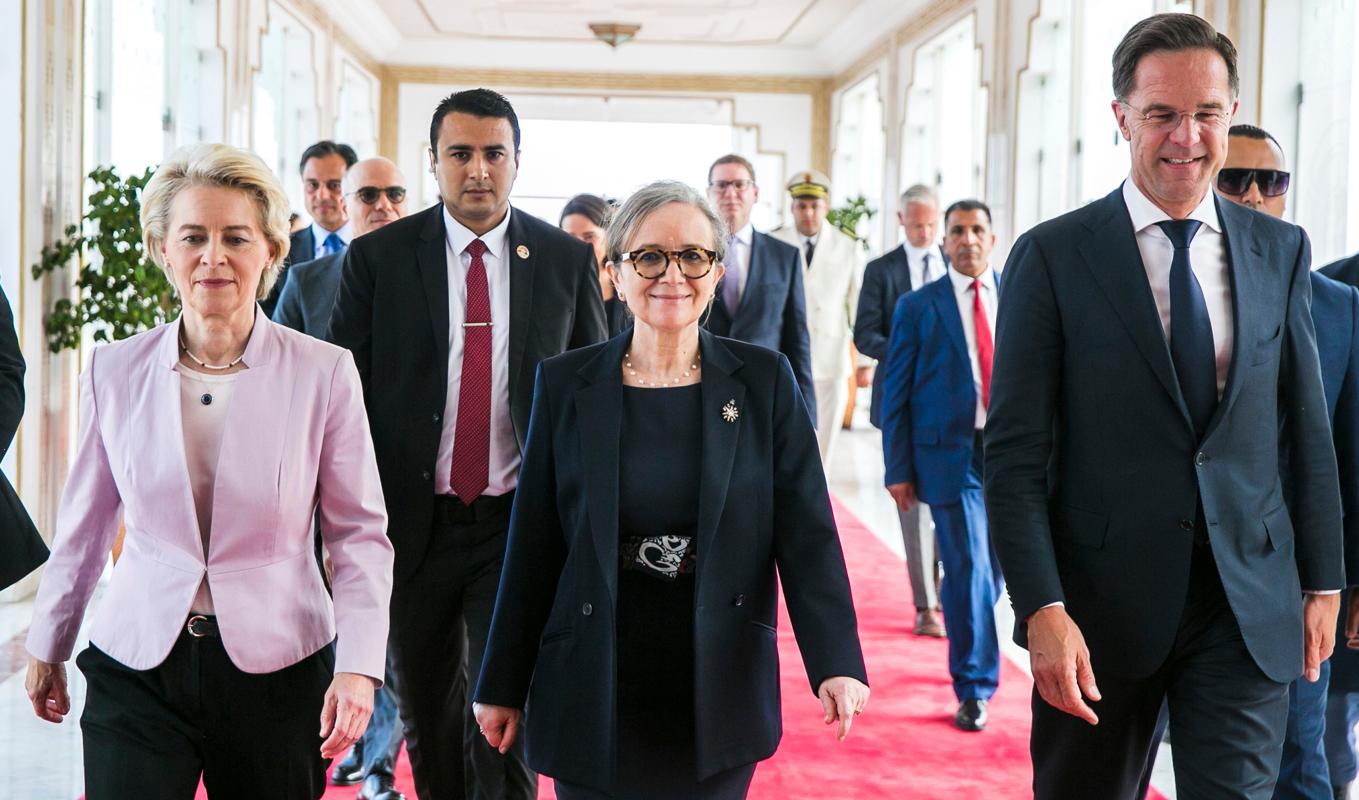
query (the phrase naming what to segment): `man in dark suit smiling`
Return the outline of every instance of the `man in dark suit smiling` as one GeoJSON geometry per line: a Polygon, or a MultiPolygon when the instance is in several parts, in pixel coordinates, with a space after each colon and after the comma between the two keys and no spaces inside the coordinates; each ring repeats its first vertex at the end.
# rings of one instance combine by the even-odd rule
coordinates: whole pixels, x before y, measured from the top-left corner
{"type": "Polygon", "coordinates": [[[466,670],[481,664],[504,555],[509,517],[527,428],[536,366],[542,358],[604,339],[606,330],[594,256],[589,246],[508,204],[517,171],[520,133],[513,107],[499,94],[480,88],[450,95],[435,110],[430,131],[430,161],[443,202],[355,240],[348,250],[328,338],[353,350],[365,392],[397,560],[392,607],[391,651],[417,791],[421,798],[463,798],[465,749],[472,798],[534,798],[537,780],[524,764],[521,747],[502,755],[486,745],[469,713],[466,670]]]}

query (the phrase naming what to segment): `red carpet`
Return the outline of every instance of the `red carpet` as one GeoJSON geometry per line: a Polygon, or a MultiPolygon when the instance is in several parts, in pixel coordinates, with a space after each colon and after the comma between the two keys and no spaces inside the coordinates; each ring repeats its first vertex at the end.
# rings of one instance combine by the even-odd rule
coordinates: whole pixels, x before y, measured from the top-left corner
{"type": "MultiPolygon", "coordinates": [[[[823,726],[820,705],[810,692],[785,610],[779,624],[785,733],[778,754],[758,768],[750,796],[756,800],[822,800],[827,797],[860,800],[927,800],[984,797],[996,800],[1031,798],[1031,770],[1028,753],[1030,680],[1019,668],[1004,660],[1000,688],[990,705],[991,720],[985,733],[969,734],[956,731],[951,722],[956,706],[948,677],[946,641],[914,637],[910,632],[913,616],[903,564],[838,501],[834,506],[851,578],[872,691],[870,704],[844,743],[835,741],[834,728],[823,726]]],[[[415,800],[408,764],[403,755],[398,767],[398,787],[415,800]]],[[[326,800],[355,798],[356,787],[332,788],[325,794],[326,800]]],[[[538,798],[553,798],[549,780],[543,779],[538,798]]],[[[1153,790],[1151,800],[1163,800],[1153,790]]]]}

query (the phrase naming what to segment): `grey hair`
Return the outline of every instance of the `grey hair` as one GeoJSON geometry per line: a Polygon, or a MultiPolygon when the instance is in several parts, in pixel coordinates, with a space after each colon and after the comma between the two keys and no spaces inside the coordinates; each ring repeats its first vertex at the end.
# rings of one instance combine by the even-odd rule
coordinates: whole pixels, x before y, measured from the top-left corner
{"type": "Polygon", "coordinates": [[[696,190],[683,182],[671,180],[660,180],[646,185],[633,194],[612,214],[607,227],[607,261],[617,263],[621,254],[629,249],[636,231],[649,216],[662,207],[674,203],[688,205],[698,210],[710,225],[713,239],[712,247],[719,262],[724,259],[726,252],[727,226],[712,208],[706,198],[696,190]]]}
{"type": "Polygon", "coordinates": [[[906,189],[900,198],[900,208],[904,210],[909,205],[913,203],[927,205],[938,208],[938,199],[933,189],[923,184],[915,184],[906,189]]]}

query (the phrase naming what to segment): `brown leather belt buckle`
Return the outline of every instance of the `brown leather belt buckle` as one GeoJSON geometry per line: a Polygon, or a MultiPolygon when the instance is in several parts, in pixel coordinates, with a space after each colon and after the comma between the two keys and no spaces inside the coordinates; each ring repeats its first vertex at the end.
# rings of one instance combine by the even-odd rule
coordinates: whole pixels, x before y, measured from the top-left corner
{"type": "Polygon", "coordinates": [[[202,615],[193,615],[188,620],[186,624],[186,629],[189,634],[196,638],[202,638],[216,635],[218,630],[215,622],[207,617],[202,615]]]}

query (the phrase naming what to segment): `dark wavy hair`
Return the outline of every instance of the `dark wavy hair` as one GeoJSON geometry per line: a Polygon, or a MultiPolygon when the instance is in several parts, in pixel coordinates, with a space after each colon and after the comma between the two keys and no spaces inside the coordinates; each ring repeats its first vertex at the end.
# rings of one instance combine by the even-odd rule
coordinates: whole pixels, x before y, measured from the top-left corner
{"type": "Polygon", "coordinates": [[[512,129],[515,152],[519,151],[521,142],[521,133],[518,119],[513,107],[503,95],[485,88],[478,88],[454,93],[443,99],[434,111],[431,123],[429,140],[431,149],[437,151],[439,131],[444,117],[450,113],[463,113],[482,118],[498,118],[507,119],[512,129]]]}
{"type": "Polygon", "coordinates": [[[586,193],[577,195],[568,200],[561,212],[559,220],[559,226],[566,216],[576,214],[586,217],[596,226],[600,228],[605,228],[613,208],[609,202],[598,196],[586,193]]]}

